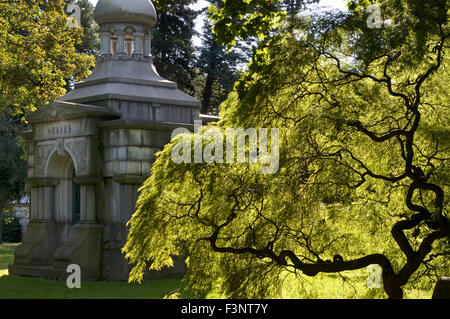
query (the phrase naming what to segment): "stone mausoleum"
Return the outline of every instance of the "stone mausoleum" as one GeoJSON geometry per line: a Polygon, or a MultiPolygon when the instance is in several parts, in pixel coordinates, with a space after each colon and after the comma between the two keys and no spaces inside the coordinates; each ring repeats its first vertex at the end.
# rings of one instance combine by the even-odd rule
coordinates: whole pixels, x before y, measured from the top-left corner
{"type": "Polygon", "coordinates": [[[14,251],[14,263],[9,267],[10,274],[58,279],[67,278],[66,268],[70,264],[78,264],[81,268],[82,278],[90,280],[126,280],[130,267],[121,252],[127,236],[126,224],[134,211],[140,185],[149,176],[155,153],[162,149],[169,140],[174,128],[185,127],[192,130],[194,121],[200,119],[200,102],[177,89],[177,84],[159,76],[152,62],[151,47],[151,31],[157,20],[155,8],[150,0],[99,0],[95,10],[95,19],[100,26],[101,52],[94,71],[86,80],[76,84],[74,89],[60,99],[28,116],[33,129],[24,135],[27,142],[28,164],[28,184],[31,190],[31,210],[27,233],[24,242],[14,251]]]}

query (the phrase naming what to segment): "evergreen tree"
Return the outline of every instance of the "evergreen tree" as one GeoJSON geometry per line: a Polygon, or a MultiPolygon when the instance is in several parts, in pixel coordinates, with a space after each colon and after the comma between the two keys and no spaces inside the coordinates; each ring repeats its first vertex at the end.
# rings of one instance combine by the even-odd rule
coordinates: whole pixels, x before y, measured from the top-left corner
{"type": "Polygon", "coordinates": [[[212,32],[212,25],[208,16],[204,19],[203,38],[202,36],[203,44],[200,50],[198,59],[196,64],[201,73],[205,74],[205,78],[201,94],[201,98],[202,106],[201,113],[206,114],[209,112],[217,113],[219,104],[224,101],[233,88],[234,83],[239,77],[237,66],[239,62],[243,62],[243,58],[235,49],[228,53],[226,47],[217,42],[215,36],[212,32]]]}
{"type": "MultiPolygon", "coordinates": [[[[202,86],[200,94],[196,94],[200,99],[202,103],[201,114],[214,113],[218,113],[219,106],[227,97],[229,93],[233,90],[234,84],[239,78],[238,64],[246,65],[251,60],[252,46],[258,42],[257,38],[251,37],[237,41],[232,51],[228,52],[226,46],[219,44],[214,33],[212,32],[213,24],[208,13],[204,21],[204,25],[202,37],[203,42],[196,65],[201,73],[200,75],[202,86]]],[[[294,16],[299,12],[308,4],[318,2],[318,0],[284,0],[277,4],[278,10],[285,10],[290,17],[294,16]]],[[[210,4],[218,8],[223,8],[223,0],[208,0],[210,4]]]]}
{"type": "Polygon", "coordinates": [[[172,81],[177,82],[179,88],[187,93],[191,93],[193,90],[192,80],[194,76],[194,48],[191,41],[195,32],[194,27],[194,21],[198,13],[189,7],[195,0],[164,0],[162,1],[154,1],[158,16],[158,20],[153,30],[152,52],[156,69],[161,76],[172,81]]]}

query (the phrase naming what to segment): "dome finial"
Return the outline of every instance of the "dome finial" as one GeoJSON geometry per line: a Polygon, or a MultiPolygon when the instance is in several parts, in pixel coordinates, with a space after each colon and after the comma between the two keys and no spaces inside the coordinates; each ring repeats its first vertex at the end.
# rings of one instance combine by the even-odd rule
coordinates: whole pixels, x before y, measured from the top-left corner
{"type": "Polygon", "coordinates": [[[99,0],[95,9],[95,20],[100,25],[101,53],[100,59],[113,57],[121,59],[125,58],[132,59],[143,59],[151,60],[151,30],[157,21],[157,16],[155,8],[150,0],[99,0]]]}
{"type": "Polygon", "coordinates": [[[157,15],[153,3],[149,0],[99,0],[95,9],[95,19],[98,24],[111,23],[142,23],[151,27],[157,23],[157,15]]]}

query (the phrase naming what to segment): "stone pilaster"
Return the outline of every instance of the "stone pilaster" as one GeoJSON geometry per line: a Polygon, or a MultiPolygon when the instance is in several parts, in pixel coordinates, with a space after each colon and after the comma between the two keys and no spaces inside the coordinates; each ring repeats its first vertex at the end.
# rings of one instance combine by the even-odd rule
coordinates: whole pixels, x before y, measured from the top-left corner
{"type": "Polygon", "coordinates": [[[101,46],[101,54],[103,57],[107,57],[112,55],[111,52],[111,32],[102,32],[101,34],[100,32],[101,46]]]}
{"type": "Polygon", "coordinates": [[[145,35],[144,38],[144,57],[151,57],[151,41],[153,37],[150,35],[145,35]]]}
{"type": "Polygon", "coordinates": [[[116,55],[121,56],[122,56],[126,55],[125,48],[125,35],[126,33],[122,31],[118,31],[114,33],[117,35],[117,48],[116,55]]]}
{"type": "Polygon", "coordinates": [[[88,177],[76,177],[75,181],[80,187],[80,223],[91,223],[89,224],[97,223],[96,202],[96,185],[102,181],[102,178],[98,177],[86,176],[88,177]]]}
{"type": "Polygon", "coordinates": [[[60,182],[56,179],[50,178],[32,178],[27,180],[27,184],[30,186],[31,190],[32,199],[31,206],[31,214],[30,219],[33,221],[38,221],[53,222],[55,217],[54,204],[55,200],[54,198],[55,186],[60,182]]]}
{"type": "Polygon", "coordinates": [[[31,187],[31,219],[27,227],[27,232],[22,244],[15,249],[14,256],[14,264],[9,267],[10,273],[16,275],[24,275],[28,276],[39,275],[39,272],[35,272],[31,267],[38,266],[45,266],[51,264],[53,253],[57,247],[59,235],[59,229],[55,221],[54,200],[54,191],[55,187],[58,183],[58,179],[46,178],[32,178],[27,180],[27,184],[31,187]]]}
{"type": "Polygon", "coordinates": [[[143,56],[144,50],[144,33],[133,33],[134,39],[134,49],[133,56],[143,56]]]}

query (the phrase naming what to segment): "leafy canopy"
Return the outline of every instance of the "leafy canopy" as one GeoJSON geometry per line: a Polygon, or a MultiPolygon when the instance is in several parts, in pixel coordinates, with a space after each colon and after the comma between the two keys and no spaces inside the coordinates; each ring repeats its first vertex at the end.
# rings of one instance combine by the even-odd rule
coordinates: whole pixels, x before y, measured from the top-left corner
{"type": "MultiPolygon", "coordinates": [[[[235,91],[221,107],[222,120],[216,125],[219,130],[234,127],[253,128],[270,127],[280,128],[280,169],[276,175],[261,175],[259,164],[174,163],[170,154],[181,137],[174,140],[159,154],[150,177],[142,187],[136,211],[129,223],[130,233],[124,252],[135,266],[129,280],[141,280],[144,268],[158,269],[172,265],[171,255],[186,255],[189,268],[184,288],[196,297],[204,297],[215,291],[226,297],[280,297],[287,274],[299,277],[359,270],[375,263],[381,267],[384,292],[391,298],[403,298],[403,289],[415,284],[424,287],[429,280],[446,274],[450,266],[449,253],[450,226],[448,212],[449,195],[450,123],[448,83],[450,79],[448,52],[450,29],[448,22],[449,1],[395,1],[380,1],[386,17],[394,22],[391,28],[370,29],[367,25],[367,13],[361,10],[300,17],[279,28],[260,44],[247,73],[241,79],[235,91]]],[[[245,1],[243,9],[268,10],[269,2],[245,1]]],[[[203,148],[209,147],[210,139],[202,139],[203,148]]],[[[199,140],[202,135],[194,133],[193,138],[199,140]]],[[[230,5],[229,10],[241,10],[230,5]]]]}
{"type": "Polygon", "coordinates": [[[54,0],[50,1],[40,0],[27,1],[23,0],[16,1],[0,1],[0,109],[8,108],[12,112],[16,114],[24,114],[32,111],[49,101],[56,99],[65,93],[65,79],[73,78],[80,80],[88,75],[89,69],[94,63],[94,58],[84,54],[77,53],[76,45],[80,43],[83,29],[79,28],[67,28],[67,15],[64,10],[66,3],[62,0],[54,0]]]}
{"type": "Polygon", "coordinates": [[[210,8],[211,19],[215,22],[213,30],[217,37],[218,41],[231,47],[236,44],[236,39],[244,39],[256,36],[259,40],[265,39],[273,29],[278,26],[287,16],[294,16],[302,10],[307,4],[319,2],[319,0],[276,0],[272,1],[262,0],[222,0],[215,3],[210,8]]]}

